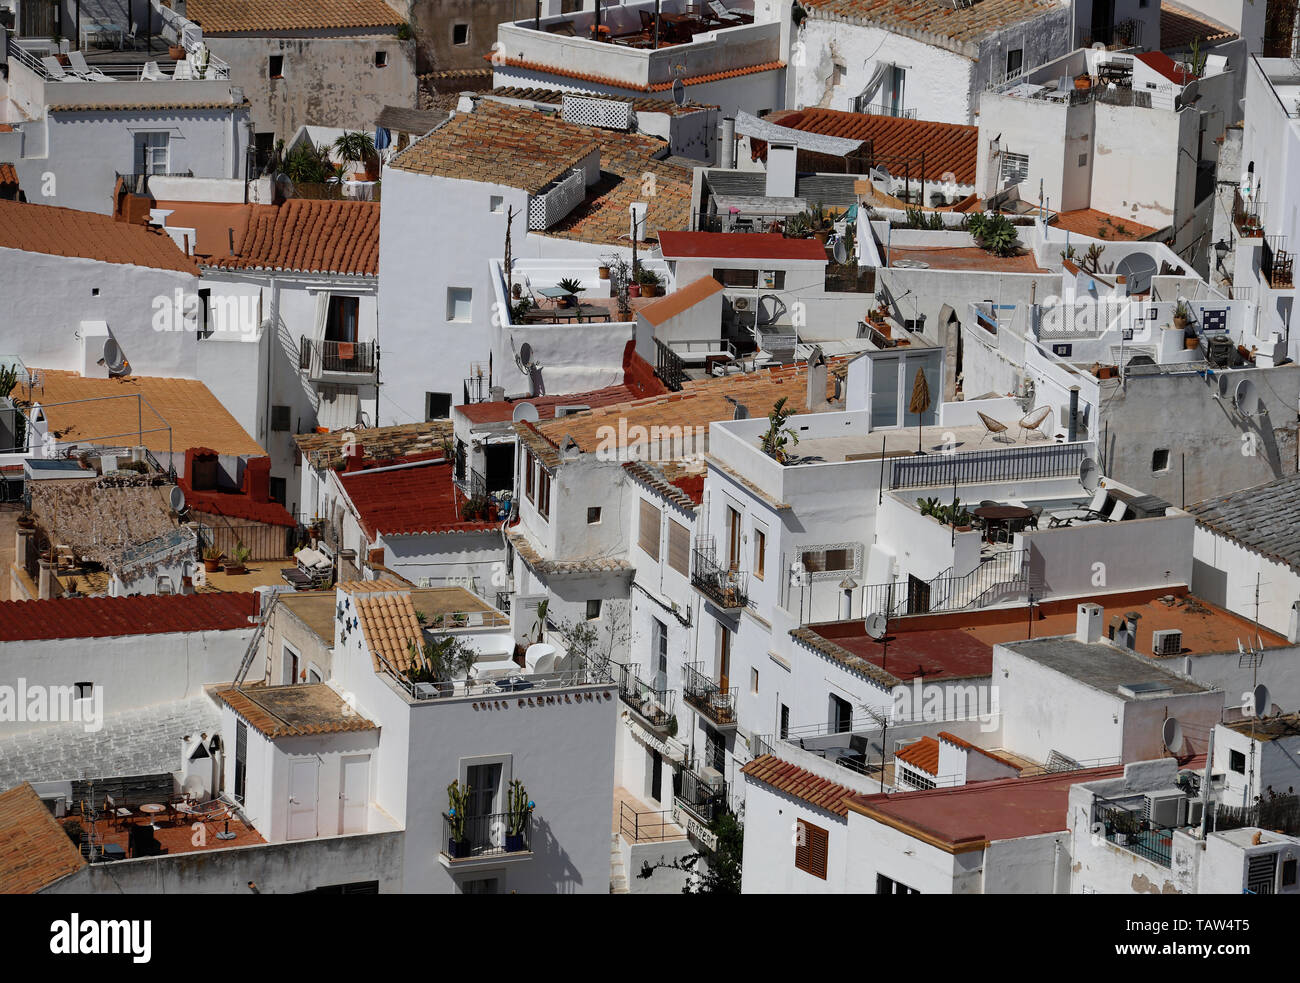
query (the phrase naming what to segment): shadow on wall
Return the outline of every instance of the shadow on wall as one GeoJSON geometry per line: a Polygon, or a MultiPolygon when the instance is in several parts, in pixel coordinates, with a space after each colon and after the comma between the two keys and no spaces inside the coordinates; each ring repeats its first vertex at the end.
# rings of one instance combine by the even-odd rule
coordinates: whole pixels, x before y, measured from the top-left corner
{"type": "Polygon", "coordinates": [[[547,871],[549,881],[554,887],[554,893],[561,894],[576,893],[577,888],[583,883],[583,878],[555,837],[548,822],[542,817],[534,813],[533,821],[532,842],[533,852],[540,869],[547,871]]]}

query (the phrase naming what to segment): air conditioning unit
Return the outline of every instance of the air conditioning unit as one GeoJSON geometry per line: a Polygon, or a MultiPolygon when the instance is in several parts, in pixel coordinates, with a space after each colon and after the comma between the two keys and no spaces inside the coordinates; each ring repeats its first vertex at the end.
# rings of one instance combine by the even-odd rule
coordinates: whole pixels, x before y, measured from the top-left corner
{"type": "Polygon", "coordinates": [[[1145,816],[1152,825],[1162,827],[1173,827],[1185,824],[1188,800],[1182,791],[1177,789],[1166,789],[1146,793],[1144,807],[1145,816]]]}
{"type": "Polygon", "coordinates": [[[1152,654],[1159,657],[1175,656],[1181,653],[1182,645],[1182,634],[1180,630],[1171,629],[1153,631],[1153,643],[1152,654]]]}
{"type": "Polygon", "coordinates": [[[1186,823],[1190,825],[1200,825],[1202,821],[1204,806],[1204,802],[1200,799],[1191,799],[1187,800],[1186,815],[1186,823]]]}

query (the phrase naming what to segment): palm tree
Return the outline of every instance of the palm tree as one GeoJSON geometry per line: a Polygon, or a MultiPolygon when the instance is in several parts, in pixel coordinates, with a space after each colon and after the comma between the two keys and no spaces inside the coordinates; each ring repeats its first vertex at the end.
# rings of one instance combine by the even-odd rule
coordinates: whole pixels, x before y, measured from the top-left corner
{"type": "Polygon", "coordinates": [[[342,134],[335,142],[333,146],[334,150],[345,163],[368,168],[377,162],[378,155],[373,138],[370,134],[359,131],[349,131],[342,134]]]}

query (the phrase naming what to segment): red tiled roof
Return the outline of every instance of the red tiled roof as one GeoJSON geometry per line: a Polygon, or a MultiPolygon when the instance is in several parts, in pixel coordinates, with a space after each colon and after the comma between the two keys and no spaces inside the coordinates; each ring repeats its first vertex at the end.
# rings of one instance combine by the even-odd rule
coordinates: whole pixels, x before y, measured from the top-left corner
{"type": "Polygon", "coordinates": [[[1197,75],[1174,62],[1172,58],[1163,52],[1153,51],[1137,53],[1136,58],[1175,84],[1182,86],[1196,79],[1197,75]]]}
{"type": "Polygon", "coordinates": [[[185,12],[188,18],[203,27],[205,34],[234,33],[269,33],[356,28],[398,27],[404,20],[382,0],[276,0],[272,4],[259,0],[190,0],[185,12]]]}
{"type": "Polygon", "coordinates": [[[796,130],[843,138],[870,142],[875,155],[919,157],[924,152],[926,175],[931,180],[941,179],[943,174],[951,172],[957,185],[975,184],[978,152],[978,127],[923,120],[811,108],[771,116],[769,122],[796,130]]]}
{"type": "Polygon", "coordinates": [[[1050,0],[984,0],[955,10],[949,3],[934,0],[912,3],[900,3],[896,0],[804,0],[803,6],[812,19],[839,19],[884,26],[908,35],[926,35],[936,43],[941,39],[948,39],[960,45],[972,46],[981,39],[1001,29],[1046,13],[1057,6],[1050,0]]]}
{"type": "Polygon", "coordinates": [[[695,505],[702,505],[705,479],[704,474],[683,476],[671,479],[670,483],[679,489],[689,497],[695,505]]]}
{"type": "Polygon", "coordinates": [[[197,274],[197,266],[166,234],[156,230],[115,221],[112,216],[59,207],[0,200],[0,247],[58,256],[75,257],[115,264],[130,265],[197,274]]]}
{"type": "Polygon", "coordinates": [[[197,512],[277,526],[294,527],[298,522],[284,506],[275,502],[257,502],[241,491],[193,491],[182,476],[178,481],[184,490],[187,506],[197,512]]]}
{"type": "Polygon", "coordinates": [[[380,535],[414,535],[431,533],[494,532],[500,523],[489,521],[464,522],[460,517],[460,507],[466,499],[453,484],[453,462],[445,460],[439,451],[415,458],[408,457],[397,463],[415,465],[394,470],[345,472],[340,478],[357,511],[366,534],[372,539],[380,535]]]}
{"type": "Polygon", "coordinates": [[[855,793],[852,789],[821,777],[771,755],[763,755],[746,764],[741,770],[746,776],[825,811],[841,817],[847,817],[848,807],[844,800],[855,793]]]}
{"type": "Polygon", "coordinates": [[[725,287],[709,276],[705,276],[642,308],[637,313],[645,318],[652,325],[656,327],[689,309],[707,298],[723,291],[725,287]]]}
{"type": "Polygon", "coordinates": [[[663,231],[659,234],[662,253],[665,259],[695,258],[773,260],[810,260],[827,262],[826,248],[815,239],[791,239],[776,233],[758,233],[738,234],[682,231],[663,231]]]}
{"type": "Polygon", "coordinates": [[[75,845],[28,782],[0,794],[0,894],[28,894],[35,893],[85,866],[86,862],[75,845]]]}
{"type": "Polygon", "coordinates": [[[807,626],[791,632],[794,637],[806,645],[890,687],[919,678],[927,680],[974,678],[989,676],[992,670],[992,646],[956,627],[946,628],[906,630],[906,626],[897,626],[883,642],[867,635],[862,621],[842,621],[807,626]]]}
{"type": "Polygon", "coordinates": [[[940,750],[938,741],[934,737],[926,736],[911,744],[899,749],[895,753],[896,759],[900,760],[929,775],[937,776],[940,750]]]}
{"type": "Polygon", "coordinates": [[[1197,13],[1169,3],[1162,3],[1160,7],[1160,36],[1162,49],[1166,51],[1181,51],[1187,49],[1194,39],[1200,42],[1234,39],[1238,36],[1227,28],[1208,19],[1197,13]]]}
{"type": "Polygon", "coordinates": [[[222,268],[285,270],[301,272],[375,276],[378,272],[380,204],[373,202],[291,199],[279,206],[254,206],[243,235],[237,242],[235,256],[221,256],[211,261],[211,265],[222,268]]]}
{"type": "Polygon", "coordinates": [[[199,258],[231,255],[232,244],[241,244],[253,211],[263,206],[237,203],[183,202],[157,200],[150,208],[172,212],[165,219],[166,225],[173,229],[194,229],[189,245],[193,254],[199,258]]]}
{"type": "MultiPolygon", "coordinates": [[[[492,63],[497,66],[502,65],[589,82],[630,92],[670,92],[674,82],[661,82],[643,86],[631,85],[617,78],[579,71],[518,58],[501,58],[494,53],[483,56],[488,60],[497,59],[492,63]]],[[[681,78],[682,83],[686,86],[702,84],[786,68],[783,61],[771,61],[751,66],[681,78]]]]}
{"type": "Polygon", "coordinates": [[[0,162],[0,186],[17,186],[19,183],[18,175],[14,164],[6,162],[0,162]]]}
{"type": "Polygon", "coordinates": [[[1156,232],[1156,228],[1144,225],[1127,218],[1117,216],[1091,208],[1058,212],[1052,220],[1053,226],[1071,232],[1095,238],[1123,241],[1139,240],[1144,239],[1156,232]]]}
{"type": "Polygon", "coordinates": [[[26,641],[71,638],[91,638],[234,630],[249,627],[249,618],[258,611],[258,595],[254,593],[205,593],[190,595],[147,595],[124,597],[93,597],[1,602],[0,607],[0,641],[26,641]]]}

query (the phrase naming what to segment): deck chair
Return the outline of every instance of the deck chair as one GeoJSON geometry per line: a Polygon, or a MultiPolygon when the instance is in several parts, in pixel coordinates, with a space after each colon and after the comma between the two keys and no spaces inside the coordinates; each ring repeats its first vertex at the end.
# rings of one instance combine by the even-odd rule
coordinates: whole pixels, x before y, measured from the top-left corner
{"type": "Polygon", "coordinates": [[[149,61],[143,67],[141,73],[141,81],[163,81],[167,80],[167,76],[160,68],[156,61],[149,61]]]}
{"type": "Polygon", "coordinates": [[[977,415],[987,431],[978,443],[982,444],[983,440],[992,437],[995,442],[1015,443],[1007,434],[1008,426],[978,410],[977,415]]]}
{"type": "Polygon", "coordinates": [[[1022,417],[1018,422],[1021,433],[1027,441],[1036,434],[1046,441],[1049,437],[1043,428],[1051,413],[1051,406],[1043,406],[1022,417]]]}
{"type": "Polygon", "coordinates": [[[719,20],[733,24],[738,24],[742,22],[742,18],[730,12],[721,2],[721,0],[711,0],[707,5],[713,13],[719,20]]]}
{"type": "Polygon", "coordinates": [[[103,814],[108,821],[120,825],[128,819],[132,817],[134,813],[132,809],[118,806],[113,797],[106,795],[104,800],[103,809],[103,814]]]}
{"type": "Polygon", "coordinates": [[[87,64],[83,51],[73,51],[68,54],[70,66],[74,74],[87,81],[106,82],[116,81],[111,77],[87,64]]]}
{"type": "Polygon", "coordinates": [[[174,71],[172,76],[173,80],[194,80],[196,77],[193,67],[188,60],[182,60],[175,63],[174,71]]]}
{"type": "Polygon", "coordinates": [[[43,56],[41,60],[42,65],[45,69],[50,80],[55,81],[78,81],[77,77],[68,73],[55,57],[51,56],[43,56]]]}

